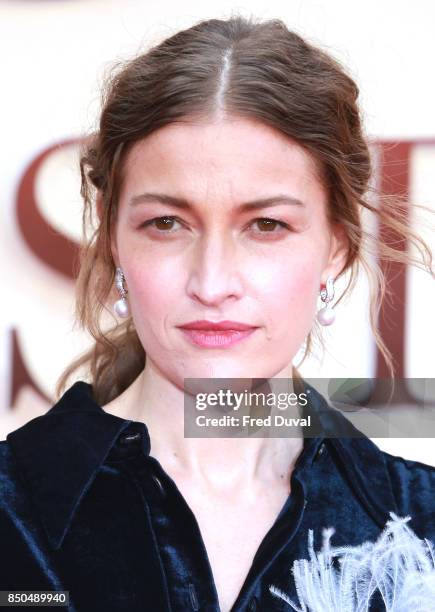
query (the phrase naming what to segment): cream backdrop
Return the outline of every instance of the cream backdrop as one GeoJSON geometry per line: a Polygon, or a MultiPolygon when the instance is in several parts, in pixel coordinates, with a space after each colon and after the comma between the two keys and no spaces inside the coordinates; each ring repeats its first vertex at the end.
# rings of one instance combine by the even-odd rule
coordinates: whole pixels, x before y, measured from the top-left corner
{"type": "MultiPolygon", "coordinates": [[[[435,4],[430,0],[412,3],[401,0],[367,1],[303,0],[204,3],[185,0],[182,4],[163,0],[81,0],[31,1],[0,1],[0,29],[2,94],[0,100],[1,134],[1,216],[2,288],[0,370],[0,440],[9,432],[50,407],[29,388],[21,391],[13,408],[9,404],[11,380],[11,328],[18,330],[26,366],[36,384],[51,398],[55,382],[65,365],[90,342],[87,337],[73,328],[73,284],[37,259],[23,240],[16,219],[16,193],[18,182],[29,163],[44,149],[60,141],[79,137],[93,126],[99,106],[99,88],[107,68],[202,18],[227,17],[234,11],[264,18],[276,17],[344,62],[359,84],[366,129],[371,139],[435,139],[435,81],[433,77],[435,4]]],[[[358,288],[351,299],[337,309],[337,322],[325,331],[329,348],[322,362],[311,358],[301,369],[304,376],[374,376],[374,346],[368,325],[366,280],[362,277],[358,288]]],[[[70,146],[49,157],[37,175],[36,192],[40,210],[50,224],[71,238],[80,239],[80,204],[76,149],[70,146]]],[[[408,269],[408,304],[406,326],[406,377],[435,377],[435,327],[434,322],[435,288],[430,276],[408,269]]],[[[411,168],[411,195],[413,200],[435,207],[435,145],[423,143],[413,150],[411,168]]],[[[375,439],[376,443],[389,452],[435,465],[432,439],[375,439]]],[[[434,248],[435,238],[425,233],[434,248]]]]}

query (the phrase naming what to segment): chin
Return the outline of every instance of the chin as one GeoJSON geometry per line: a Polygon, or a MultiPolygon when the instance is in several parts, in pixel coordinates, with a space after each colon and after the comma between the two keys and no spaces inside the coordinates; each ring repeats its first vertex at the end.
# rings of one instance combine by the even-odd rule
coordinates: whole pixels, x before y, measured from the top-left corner
{"type": "Polygon", "coordinates": [[[187,367],[183,377],[196,378],[240,378],[244,379],[251,378],[267,378],[274,375],[274,370],[271,368],[266,368],[264,363],[258,364],[252,363],[258,359],[253,357],[252,361],[246,360],[236,360],[212,359],[202,360],[202,364],[192,363],[192,367],[187,367]]]}

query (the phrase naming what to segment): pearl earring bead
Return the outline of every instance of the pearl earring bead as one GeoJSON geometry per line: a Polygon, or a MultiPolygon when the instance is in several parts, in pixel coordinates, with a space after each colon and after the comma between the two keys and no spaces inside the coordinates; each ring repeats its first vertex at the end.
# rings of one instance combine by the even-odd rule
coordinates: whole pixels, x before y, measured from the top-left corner
{"type": "Polygon", "coordinates": [[[323,308],[317,313],[317,318],[320,323],[325,326],[331,325],[334,322],[336,314],[334,310],[328,305],[323,308]]]}
{"type": "Polygon", "coordinates": [[[122,298],[115,302],[114,307],[115,313],[122,318],[125,318],[129,316],[129,311],[128,304],[125,298],[122,298]]]}

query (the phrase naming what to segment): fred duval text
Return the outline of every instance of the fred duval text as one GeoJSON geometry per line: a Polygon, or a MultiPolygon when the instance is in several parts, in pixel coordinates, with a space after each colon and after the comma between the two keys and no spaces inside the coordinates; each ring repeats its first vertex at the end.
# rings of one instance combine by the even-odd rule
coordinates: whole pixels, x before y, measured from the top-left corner
{"type": "Polygon", "coordinates": [[[262,418],[245,415],[241,417],[230,415],[226,415],[219,417],[208,417],[201,415],[196,417],[196,425],[200,427],[246,427],[250,426],[263,427],[281,426],[292,427],[311,427],[311,417],[309,414],[307,418],[291,418],[276,414],[262,418]]]}

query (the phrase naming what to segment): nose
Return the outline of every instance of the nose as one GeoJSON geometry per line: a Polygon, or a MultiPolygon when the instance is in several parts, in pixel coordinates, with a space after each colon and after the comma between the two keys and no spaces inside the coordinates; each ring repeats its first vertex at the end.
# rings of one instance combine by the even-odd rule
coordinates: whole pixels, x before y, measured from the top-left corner
{"type": "Polygon", "coordinates": [[[229,298],[239,298],[242,293],[242,282],[240,270],[240,264],[237,254],[237,246],[232,238],[224,233],[220,229],[201,237],[192,253],[187,290],[190,297],[208,306],[218,306],[229,298]]]}

